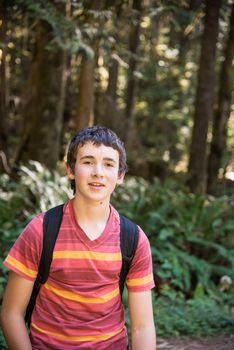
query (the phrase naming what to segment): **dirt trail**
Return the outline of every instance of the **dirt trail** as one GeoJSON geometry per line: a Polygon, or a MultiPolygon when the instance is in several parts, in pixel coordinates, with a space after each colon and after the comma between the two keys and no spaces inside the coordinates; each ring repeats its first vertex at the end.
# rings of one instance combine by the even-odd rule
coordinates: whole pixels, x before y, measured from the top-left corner
{"type": "Polygon", "coordinates": [[[191,339],[187,340],[175,339],[159,339],[157,343],[157,350],[234,350],[234,334],[232,335],[223,335],[216,337],[211,338],[191,339]]]}

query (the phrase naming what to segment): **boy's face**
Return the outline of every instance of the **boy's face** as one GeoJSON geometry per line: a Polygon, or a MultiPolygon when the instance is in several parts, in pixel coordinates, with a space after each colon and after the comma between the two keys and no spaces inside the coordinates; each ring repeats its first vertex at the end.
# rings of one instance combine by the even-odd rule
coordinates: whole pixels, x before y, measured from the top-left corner
{"type": "Polygon", "coordinates": [[[119,174],[119,152],[111,147],[103,145],[97,146],[90,142],[88,142],[78,149],[74,171],[68,166],[67,169],[68,176],[72,181],[74,178],[76,185],[76,196],[81,197],[87,201],[103,203],[105,201],[110,202],[110,197],[117,184],[121,184],[124,178],[124,174],[119,174]]]}

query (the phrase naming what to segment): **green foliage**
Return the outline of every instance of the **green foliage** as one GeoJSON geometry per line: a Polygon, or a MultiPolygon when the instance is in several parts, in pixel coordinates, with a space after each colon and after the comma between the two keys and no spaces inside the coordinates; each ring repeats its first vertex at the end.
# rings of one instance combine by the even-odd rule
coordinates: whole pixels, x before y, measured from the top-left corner
{"type": "Polygon", "coordinates": [[[171,287],[183,291],[188,297],[192,294],[198,283],[202,283],[207,293],[213,293],[216,289],[216,285],[222,275],[229,275],[234,281],[234,244],[232,236],[234,221],[232,216],[233,208],[227,197],[216,198],[199,196],[190,193],[185,189],[180,189],[174,181],[169,180],[163,184],[156,179],[150,184],[142,179],[128,178],[124,187],[119,187],[113,199],[114,203],[120,211],[138,223],[149,236],[152,249],[155,277],[159,284],[169,283],[171,287]]]}
{"type": "Polygon", "coordinates": [[[232,321],[231,310],[233,306],[234,290],[229,285],[224,293],[220,291],[220,278],[224,275],[228,275],[234,282],[234,251],[233,230],[234,226],[233,213],[233,201],[227,197],[214,198],[195,195],[188,192],[186,188],[182,188],[174,181],[168,179],[164,184],[156,179],[150,184],[144,180],[130,177],[126,179],[125,186],[119,186],[113,197],[113,204],[124,214],[139,224],[148,235],[151,245],[157,296],[154,301],[154,305],[158,335],[163,337],[191,335],[195,336],[208,335],[223,331],[231,331],[232,321]]]}
{"type": "Polygon", "coordinates": [[[0,329],[0,349],[3,350],[7,350],[8,348],[7,347],[2,333],[0,329]]]}
{"type": "Polygon", "coordinates": [[[157,301],[155,302],[154,307],[156,318],[157,335],[160,337],[187,336],[210,336],[224,332],[232,332],[233,330],[232,320],[230,318],[230,313],[229,306],[223,303],[208,297],[207,296],[186,300],[182,297],[175,294],[174,298],[163,297],[159,297],[157,301]]]}
{"type": "MultiPolygon", "coordinates": [[[[7,35],[1,39],[6,42],[7,57],[11,74],[7,75],[9,102],[7,106],[7,116],[6,129],[11,131],[7,136],[7,144],[3,148],[8,151],[9,163],[13,162],[14,156],[17,151],[20,136],[19,126],[23,125],[24,111],[20,106],[24,103],[24,90],[32,62],[39,59],[35,54],[35,48],[41,44],[38,40],[37,31],[38,23],[42,23],[51,28],[51,40],[46,49],[57,51],[61,55],[59,48],[68,51],[68,62],[65,75],[69,78],[64,96],[70,96],[65,102],[65,110],[62,129],[70,135],[71,127],[75,122],[77,93],[80,93],[77,82],[83,69],[80,63],[80,56],[84,56],[87,60],[95,59],[95,88],[98,92],[98,96],[106,95],[106,88],[113,78],[113,73],[108,73],[114,57],[119,66],[115,108],[111,118],[118,120],[126,106],[126,87],[129,75],[135,77],[137,86],[136,92],[135,125],[137,138],[136,143],[140,142],[142,149],[139,159],[147,164],[151,170],[144,175],[151,177],[158,172],[154,170],[159,166],[174,171],[175,166],[185,172],[185,161],[188,156],[191,132],[200,48],[200,39],[204,9],[202,2],[174,1],[153,1],[142,5],[141,25],[138,50],[133,56],[129,44],[129,36],[135,24],[135,12],[132,8],[132,2],[121,1],[104,3],[73,1],[69,2],[66,12],[64,1],[25,0],[3,1],[7,11],[7,35]],[[132,72],[129,64],[132,59],[136,59],[136,66],[132,72]]],[[[223,5],[225,15],[220,22],[221,29],[217,46],[217,71],[224,60],[223,48],[228,27],[228,16],[231,9],[230,4],[223,5]]],[[[95,111],[97,122],[101,124],[116,125],[106,119],[105,106],[97,97],[95,111]]],[[[228,148],[222,168],[225,169],[230,162],[233,139],[232,115],[229,120],[227,142],[228,148]]],[[[125,135],[125,122],[120,122],[116,130],[125,135]]],[[[135,158],[132,146],[129,153],[129,159],[135,158]]],[[[130,39],[132,46],[135,40],[130,39]]]]}
{"type": "MultiPolygon", "coordinates": [[[[47,24],[51,28],[53,35],[50,46],[47,48],[50,50],[55,49],[59,47],[68,50],[72,53],[76,53],[81,50],[85,54],[89,57],[93,57],[93,52],[88,44],[84,42],[82,35],[82,27],[84,23],[81,19],[79,22],[79,27],[77,22],[72,18],[66,14],[66,9],[65,3],[57,4],[52,1],[46,1],[40,0],[36,1],[28,0],[17,0],[12,10],[16,10],[16,16],[23,12],[24,16],[26,15],[31,22],[32,20],[32,25],[35,26],[35,24],[41,21],[47,24]]],[[[83,11],[81,4],[77,4],[77,10],[83,11]]]]}

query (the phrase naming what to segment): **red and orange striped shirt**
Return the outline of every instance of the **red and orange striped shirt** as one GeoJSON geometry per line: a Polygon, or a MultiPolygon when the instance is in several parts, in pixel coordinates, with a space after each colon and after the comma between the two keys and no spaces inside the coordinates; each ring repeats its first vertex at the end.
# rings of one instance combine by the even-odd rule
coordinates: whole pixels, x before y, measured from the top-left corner
{"type": "MultiPolygon", "coordinates": [[[[73,349],[90,350],[98,350],[111,349],[126,350],[127,344],[127,336],[124,319],[124,312],[119,291],[119,275],[122,261],[120,246],[120,221],[118,213],[112,206],[108,222],[101,236],[91,241],[76,221],[71,200],[65,205],[63,218],[60,230],[55,246],[48,280],[41,288],[32,316],[31,329],[30,335],[33,349],[38,350],[52,349],[61,350],[73,349]]],[[[10,251],[3,264],[25,278],[33,281],[36,277],[42,248],[42,225],[44,213],[41,213],[32,220],[21,234],[10,251]]],[[[140,228],[138,247],[126,282],[128,290],[136,292],[148,290],[154,287],[151,253],[148,239],[140,228]]]]}

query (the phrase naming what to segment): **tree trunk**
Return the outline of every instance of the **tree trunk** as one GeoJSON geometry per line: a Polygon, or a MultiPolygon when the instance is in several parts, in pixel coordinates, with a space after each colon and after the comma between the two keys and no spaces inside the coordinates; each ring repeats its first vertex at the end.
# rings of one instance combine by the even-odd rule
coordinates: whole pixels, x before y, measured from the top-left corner
{"type": "Polygon", "coordinates": [[[111,57],[109,69],[109,77],[107,90],[107,94],[116,105],[117,91],[118,76],[119,68],[119,64],[116,58],[115,57],[111,57]]]}
{"type": "MultiPolygon", "coordinates": [[[[191,37],[192,36],[185,32],[193,20],[193,18],[198,10],[200,11],[204,1],[202,0],[189,0],[187,8],[181,13],[181,17],[178,18],[181,27],[178,38],[179,47],[178,62],[179,73],[177,76],[177,87],[180,87],[178,94],[178,103],[177,105],[179,110],[183,110],[188,102],[188,90],[186,93],[181,89],[180,82],[181,76],[184,78],[186,69],[186,63],[189,58],[187,57],[192,45],[195,52],[196,50],[196,46],[195,42],[192,42],[191,37]]],[[[195,54],[194,60],[197,58],[195,54]]]]}
{"type": "MultiPolygon", "coordinates": [[[[80,129],[88,126],[92,126],[96,120],[96,116],[94,117],[95,104],[96,104],[95,88],[94,87],[95,83],[98,85],[98,76],[96,82],[95,79],[95,70],[98,64],[99,50],[99,40],[95,36],[91,44],[93,51],[93,57],[92,57],[86,53],[83,53],[81,62],[79,80],[78,84],[79,88],[76,111],[76,116],[73,118],[75,130],[80,129]]],[[[85,21],[87,25],[89,23],[90,27],[98,25],[98,30],[103,28],[103,21],[101,17],[97,20],[94,16],[94,12],[105,11],[110,4],[104,0],[85,0],[83,4],[85,11],[85,21]]]]}
{"type": "Polygon", "coordinates": [[[124,24],[121,22],[122,8],[115,6],[116,16],[113,23],[114,31],[113,38],[114,36],[114,42],[112,48],[112,54],[110,58],[108,70],[109,73],[107,89],[103,91],[104,90],[99,89],[96,93],[96,104],[95,113],[97,118],[98,116],[97,122],[102,124],[116,131],[120,135],[121,131],[123,135],[122,127],[124,118],[123,114],[118,110],[117,101],[117,90],[118,84],[119,66],[119,62],[117,57],[118,53],[118,46],[121,41],[121,38],[119,34],[121,31],[121,26],[124,24]]]}
{"type": "Polygon", "coordinates": [[[134,137],[134,131],[135,127],[134,122],[134,110],[137,84],[136,83],[136,79],[134,75],[137,65],[136,55],[138,54],[138,51],[140,39],[140,22],[142,14],[142,0],[133,0],[133,6],[132,4],[133,14],[133,24],[131,32],[129,38],[129,46],[130,56],[128,72],[128,78],[126,94],[126,107],[125,111],[127,124],[126,127],[126,132],[125,137],[129,144],[131,144],[134,137]]]}
{"type": "Polygon", "coordinates": [[[206,193],[207,161],[207,140],[208,126],[212,115],[215,80],[215,62],[216,46],[218,34],[218,27],[219,15],[221,4],[221,0],[206,0],[206,4],[204,30],[202,41],[201,52],[198,76],[198,82],[196,94],[194,118],[194,122],[190,152],[190,156],[188,170],[188,183],[192,192],[199,193],[206,193]]]}
{"type": "Polygon", "coordinates": [[[214,117],[212,133],[212,139],[209,159],[208,166],[208,188],[209,192],[213,192],[217,186],[217,182],[219,173],[219,169],[224,168],[223,158],[225,154],[226,150],[227,129],[227,125],[231,110],[232,93],[233,89],[234,73],[234,69],[232,64],[234,57],[234,5],[233,3],[230,19],[229,33],[226,45],[224,56],[224,60],[221,67],[220,76],[218,99],[218,104],[216,112],[214,117]]]}
{"type": "Polygon", "coordinates": [[[114,42],[112,48],[112,54],[110,58],[109,67],[109,73],[108,84],[107,88],[106,93],[108,97],[111,101],[113,103],[117,106],[117,100],[116,102],[117,96],[118,79],[119,71],[119,62],[117,56],[119,50],[119,44],[122,40],[122,38],[120,34],[121,32],[122,26],[126,25],[126,24],[123,20],[124,16],[123,7],[123,3],[121,2],[116,2],[115,7],[115,15],[113,23],[114,31],[113,38],[114,36],[114,42]]]}
{"type": "Polygon", "coordinates": [[[79,91],[77,103],[77,110],[75,120],[74,118],[75,124],[75,129],[78,130],[84,127],[88,126],[92,126],[94,121],[94,77],[95,63],[94,58],[89,58],[84,55],[83,54],[81,62],[79,81],[79,91]]]}
{"type": "MultiPolygon", "coordinates": [[[[7,46],[6,33],[7,29],[6,18],[6,5],[5,1],[0,3],[0,41],[2,45],[1,50],[2,53],[0,57],[0,151],[7,153],[7,88],[6,67],[6,54],[7,46]]],[[[1,168],[1,160],[0,162],[0,170],[1,168]]]]}
{"type": "Polygon", "coordinates": [[[22,139],[16,158],[16,162],[22,161],[26,161],[30,159],[39,161],[50,169],[54,168],[59,158],[59,154],[61,137],[63,109],[64,105],[65,79],[66,54],[64,50],[59,47],[50,47],[53,37],[52,29],[48,23],[42,21],[37,24],[36,43],[36,50],[34,60],[31,67],[25,96],[23,100],[24,102],[23,112],[24,120],[24,125],[22,139]]]}

